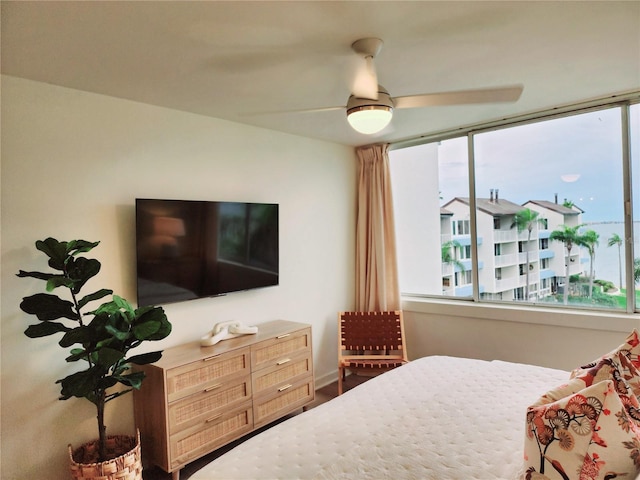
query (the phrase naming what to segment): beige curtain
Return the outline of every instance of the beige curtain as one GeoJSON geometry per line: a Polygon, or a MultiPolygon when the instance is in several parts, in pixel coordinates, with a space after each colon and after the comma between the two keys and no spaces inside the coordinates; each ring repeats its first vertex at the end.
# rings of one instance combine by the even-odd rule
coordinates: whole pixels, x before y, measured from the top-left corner
{"type": "Polygon", "coordinates": [[[388,154],[389,144],[361,147],[356,150],[359,161],[359,173],[356,242],[356,311],[378,311],[395,310],[400,308],[400,297],[398,283],[394,221],[388,154]]]}

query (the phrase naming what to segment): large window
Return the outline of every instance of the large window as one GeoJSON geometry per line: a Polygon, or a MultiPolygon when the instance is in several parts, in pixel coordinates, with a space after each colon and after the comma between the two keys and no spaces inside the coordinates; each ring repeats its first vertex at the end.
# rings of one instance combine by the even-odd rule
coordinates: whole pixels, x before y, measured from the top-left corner
{"type": "Polygon", "coordinates": [[[630,244],[633,233],[630,218],[625,216],[625,199],[633,192],[634,225],[640,225],[640,106],[617,103],[581,111],[486,129],[471,129],[462,136],[391,150],[390,159],[394,198],[401,292],[405,295],[455,297],[478,301],[512,302],[631,311],[635,309],[635,283],[640,280],[640,259],[634,262],[630,244]]]}

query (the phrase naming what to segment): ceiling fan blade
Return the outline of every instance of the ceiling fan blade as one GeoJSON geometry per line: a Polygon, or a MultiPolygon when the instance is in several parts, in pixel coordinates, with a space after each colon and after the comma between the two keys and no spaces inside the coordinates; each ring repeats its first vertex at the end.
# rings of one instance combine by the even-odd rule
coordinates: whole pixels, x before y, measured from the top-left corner
{"type": "Polygon", "coordinates": [[[436,106],[459,105],[470,104],[489,103],[516,102],[520,97],[523,90],[523,85],[503,86],[505,87],[464,90],[397,97],[393,97],[395,108],[414,108],[436,106]]]}
{"type": "Polygon", "coordinates": [[[355,97],[377,100],[378,98],[378,83],[376,71],[372,56],[366,56],[359,67],[355,72],[354,79],[351,91],[355,97]]]}
{"type": "Polygon", "coordinates": [[[246,112],[238,114],[242,117],[258,116],[273,115],[294,114],[301,113],[314,113],[339,110],[344,110],[346,106],[332,106],[330,107],[309,108],[303,109],[291,109],[287,110],[267,111],[262,111],[246,112]]]}

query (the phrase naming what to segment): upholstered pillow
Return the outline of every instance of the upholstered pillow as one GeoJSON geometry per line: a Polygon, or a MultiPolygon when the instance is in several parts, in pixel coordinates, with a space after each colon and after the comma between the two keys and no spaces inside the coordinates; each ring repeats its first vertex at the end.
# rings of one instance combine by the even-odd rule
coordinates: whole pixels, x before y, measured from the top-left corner
{"type": "Polygon", "coordinates": [[[579,375],[586,370],[596,367],[600,361],[606,358],[610,358],[617,357],[619,353],[623,353],[636,369],[640,368],[640,336],[637,330],[633,329],[626,339],[624,343],[623,343],[615,349],[609,352],[598,359],[590,363],[577,368],[571,372],[571,378],[579,375]]]}
{"type": "Polygon", "coordinates": [[[588,387],[603,380],[613,380],[619,393],[627,395],[634,394],[637,398],[640,394],[640,371],[634,366],[632,362],[623,351],[618,352],[609,353],[596,362],[594,366],[574,373],[572,378],[583,380],[584,387],[588,387]],[[622,378],[626,382],[619,382],[622,378]]]}
{"type": "Polygon", "coordinates": [[[614,380],[602,380],[585,388],[583,379],[576,378],[546,394],[527,410],[525,445],[525,469],[528,476],[533,477],[534,472],[543,474],[549,479],[569,479],[592,480],[610,478],[624,474],[624,478],[633,478],[640,470],[640,421],[632,417],[638,417],[639,405],[636,396],[619,393],[614,380]]]}

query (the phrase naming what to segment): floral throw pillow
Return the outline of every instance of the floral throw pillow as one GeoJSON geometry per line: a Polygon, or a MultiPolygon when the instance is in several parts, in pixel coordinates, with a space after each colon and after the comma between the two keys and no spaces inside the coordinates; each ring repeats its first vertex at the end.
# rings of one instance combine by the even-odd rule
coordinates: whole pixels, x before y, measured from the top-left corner
{"type": "Polygon", "coordinates": [[[640,368],[640,336],[637,330],[633,329],[632,331],[621,345],[597,360],[573,370],[570,377],[572,378],[581,374],[586,370],[592,369],[597,366],[600,361],[606,358],[610,358],[617,357],[619,353],[622,353],[636,369],[640,368]]]}
{"type": "Polygon", "coordinates": [[[573,378],[579,379],[583,381],[586,388],[600,381],[610,379],[614,381],[619,392],[626,395],[635,395],[640,400],[640,371],[637,369],[624,351],[620,351],[607,354],[589,368],[586,368],[578,372],[574,371],[573,378]]]}
{"type": "Polygon", "coordinates": [[[584,379],[574,378],[567,384],[545,394],[527,410],[525,445],[525,478],[535,478],[536,474],[541,474],[550,480],[557,479],[601,480],[619,477],[634,478],[640,470],[640,406],[635,395],[629,393],[631,389],[623,378],[619,383],[612,379],[602,380],[585,387],[584,379]]]}

